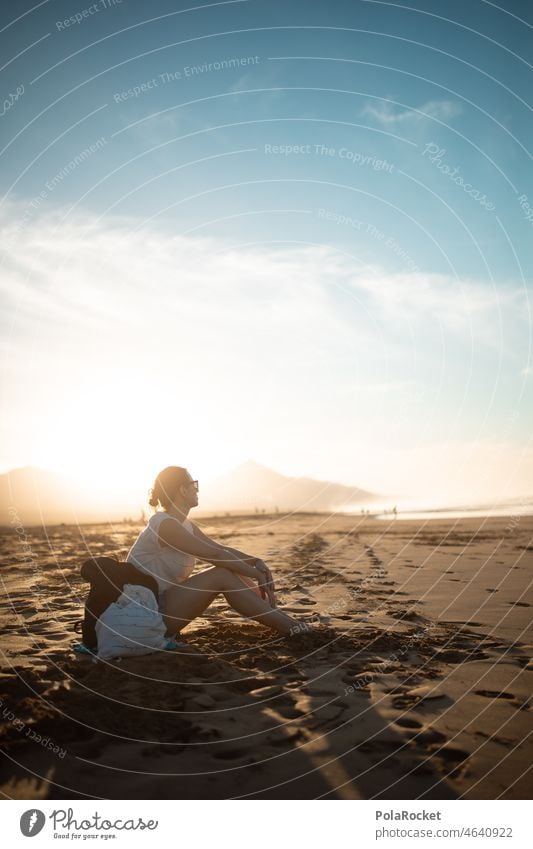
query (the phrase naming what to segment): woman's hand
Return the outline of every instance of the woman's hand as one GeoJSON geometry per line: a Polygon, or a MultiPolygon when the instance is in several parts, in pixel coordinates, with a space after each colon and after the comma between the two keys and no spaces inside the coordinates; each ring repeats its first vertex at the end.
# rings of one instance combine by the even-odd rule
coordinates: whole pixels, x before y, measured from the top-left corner
{"type": "Polygon", "coordinates": [[[263,598],[267,598],[272,608],[278,607],[275,595],[275,586],[272,574],[266,563],[259,559],[255,559],[254,565],[259,574],[258,584],[263,598]]]}

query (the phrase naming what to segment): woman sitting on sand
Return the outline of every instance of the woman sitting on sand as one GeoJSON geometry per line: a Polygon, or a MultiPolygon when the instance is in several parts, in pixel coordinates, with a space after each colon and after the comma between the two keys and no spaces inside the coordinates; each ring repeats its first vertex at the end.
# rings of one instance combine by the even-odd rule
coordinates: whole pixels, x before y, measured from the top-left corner
{"type": "Polygon", "coordinates": [[[198,484],[184,467],[170,466],[161,471],[154,482],[149,502],[156,510],[128,553],[126,560],[156,578],[159,589],[159,605],[167,630],[167,636],[174,636],[196,617],[200,616],[219,594],[223,594],[232,608],[245,617],[254,619],[284,635],[304,632],[310,629],[303,623],[299,623],[276,607],[274,580],[268,566],[262,560],[235,549],[222,546],[207,536],[187,517],[190,509],[198,505],[198,484]],[[191,576],[196,561],[196,557],[214,565],[191,576]]]}

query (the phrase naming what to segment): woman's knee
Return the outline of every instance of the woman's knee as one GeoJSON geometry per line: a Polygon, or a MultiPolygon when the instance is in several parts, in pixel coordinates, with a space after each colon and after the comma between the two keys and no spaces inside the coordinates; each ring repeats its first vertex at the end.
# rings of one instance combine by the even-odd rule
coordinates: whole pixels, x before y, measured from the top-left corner
{"type": "Polygon", "coordinates": [[[223,590],[235,586],[236,579],[238,579],[238,576],[228,568],[219,566],[214,566],[212,572],[213,578],[217,589],[223,590]]]}

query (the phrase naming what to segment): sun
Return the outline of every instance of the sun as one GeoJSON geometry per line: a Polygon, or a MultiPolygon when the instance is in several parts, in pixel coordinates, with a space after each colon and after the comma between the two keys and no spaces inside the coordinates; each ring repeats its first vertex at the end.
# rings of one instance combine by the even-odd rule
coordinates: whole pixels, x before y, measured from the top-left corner
{"type": "Polygon", "coordinates": [[[139,392],[128,386],[121,374],[121,384],[109,379],[103,382],[100,374],[91,384],[86,380],[82,388],[49,411],[34,438],[36,465],[54,471],[68,480],[70,485],[90,503],[104,504],[111,509],[130,511],[141,507],[146,501],[148,491],[159,471],[169,465],[184,465],[202,485],[228,469],[228,457],[239,456],[237,444],[222,438],[211,417],[197,416],[176,399],[175,404],[141,403],[139,392]]]}

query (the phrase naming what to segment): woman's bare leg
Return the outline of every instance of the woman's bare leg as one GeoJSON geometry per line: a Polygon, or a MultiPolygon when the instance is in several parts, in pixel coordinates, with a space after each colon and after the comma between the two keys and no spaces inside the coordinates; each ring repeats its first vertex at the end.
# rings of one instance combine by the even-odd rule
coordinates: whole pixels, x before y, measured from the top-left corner
{"type": "Polygon", "coordinates": [[[163,615],[168,635],[178,633],[191,621],[202,614],[220,593],[223,593],[231,607],[247,618],[252,618],[286,635],[302,628],[297,621],[280,610],[271,608],[268,602],[259,597],[252,589],[246,587],[237,574],[223,567],[212,567],[193,576],[181,584],[169,588],[165,594],[165,608],[163,615]]]}

